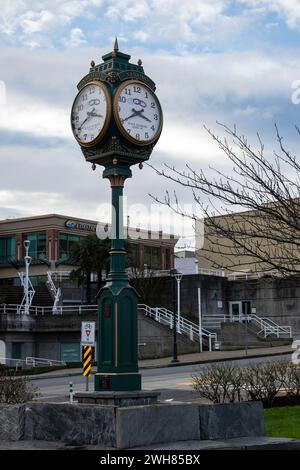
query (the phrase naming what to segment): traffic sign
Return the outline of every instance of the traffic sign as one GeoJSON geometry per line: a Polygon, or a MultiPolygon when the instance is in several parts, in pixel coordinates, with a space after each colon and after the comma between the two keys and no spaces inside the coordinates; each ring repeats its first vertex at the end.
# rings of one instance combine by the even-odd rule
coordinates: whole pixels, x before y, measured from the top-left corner
{"type": "Polygon", "coordinates": [[[95,346],[95,322],[82,322],[81,327],[81,342],[82,346],[95,346]]]}

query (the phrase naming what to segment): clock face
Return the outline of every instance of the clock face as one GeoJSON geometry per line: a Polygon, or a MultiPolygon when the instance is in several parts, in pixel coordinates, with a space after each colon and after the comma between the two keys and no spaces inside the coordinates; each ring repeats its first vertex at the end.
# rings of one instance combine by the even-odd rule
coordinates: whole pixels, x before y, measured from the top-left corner
{"type": "Polygon", "coordinates": [[[83,146],[91,146],[98,142],[102,137],[106,129],[109,122],[111,112],[110,99],[109,95],[104,85],[99,82],[91,82],[81,89],[74,101],[71,114],[71,122],[73,133],[78,142],[83,146]]]}
{"type": "Polygon", "coordinates": [[[162,113],[159,101],[151,89],[143,83],[136,81],[129,81],[122,84],[117,91],[114,102],[114,112],[117,125],[124,136],[130,141],[138,144],[145,145],[151,143],[159,137],[162,127],[162,113]]]}

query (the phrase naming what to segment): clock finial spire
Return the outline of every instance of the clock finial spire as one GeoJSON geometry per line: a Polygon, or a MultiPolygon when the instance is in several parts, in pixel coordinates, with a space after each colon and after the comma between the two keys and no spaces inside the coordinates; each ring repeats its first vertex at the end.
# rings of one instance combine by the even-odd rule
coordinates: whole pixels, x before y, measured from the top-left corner
{"type": "Polygon", "coordinates": [[[116,53],[119,49],[118,40],[116,36],[114,46],[114,50],[116,53]]]}

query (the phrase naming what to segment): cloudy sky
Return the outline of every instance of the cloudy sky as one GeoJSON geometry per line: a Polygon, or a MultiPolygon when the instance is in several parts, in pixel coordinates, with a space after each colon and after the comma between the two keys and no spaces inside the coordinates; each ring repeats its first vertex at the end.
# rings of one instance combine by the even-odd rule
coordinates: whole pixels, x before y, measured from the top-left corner
{"type": "MultiPolygon", "coordinates": [[[[227,162],[203,128],[204,124],[220,133],[215,121],[220,121],[230,126],[234,124],[255,143],[256,131],[260,133],[270,154],[275,146],[274,123],[276,122],[292,150],[297,152],[299,141],[293,126],[299,123],[298,87],[300,83],[300,0],[50,0],[0,0],[0,218],[35,215],[53,212],[105,221],[110,198],[109,183],[101,178],[101,169],[91,171],[71,133],[69,121],[70,108],[76,93],[76,83],[88,72],[91,59],[100,64],[102,55],[112,50],[114,39],[117,35],[121,51],[131,54],[133,63],[142,58],[145,72],[156,82],[158,95],[164,111],[164,130],[151,158],[152,165],[160,166],[165,162],[182,168],[187,162],[196,169],[206,168],[211,164],[218,168],[226,168],[227,162]]],[[[126,183],[127,201],[131,218],[135,221],[133,206],[143,215],[142,221],[145,225],[151,214],[151,199],[148,192],[162,196],[164,186],[174,189],[146,166],[142,171],[134,168],[134,178],[126,183]]],[[[191,195],[179,190],[182,202],[189,204],[191,195]]],[[[152,220],[158,221],[152,207],[152,220]]]]}

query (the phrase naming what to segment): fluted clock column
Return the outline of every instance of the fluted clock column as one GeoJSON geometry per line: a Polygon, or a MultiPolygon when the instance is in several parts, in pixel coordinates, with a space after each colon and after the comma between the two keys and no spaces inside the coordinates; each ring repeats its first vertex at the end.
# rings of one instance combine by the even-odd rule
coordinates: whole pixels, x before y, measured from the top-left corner
{"type": "Polygon", "coordinates": [[[97,373],[95,377],[95,391],[111,390],[120,391],[141,389],[141,377],[138,371],[137,305],[138,297],[134,289],[129,285],[128,278],[125,268],[125,262],[126,252],[124,244],[123,213],[123,188],[126,178],[131,178],[131,169],[124,167],[112,167],[105,170],[103,174],[103,178],[108,178],[111,184],[112,200],[112,242],[110,254],[110,270],[106,284],[99,295],[99,323],[98,364],[97,373]]]}

